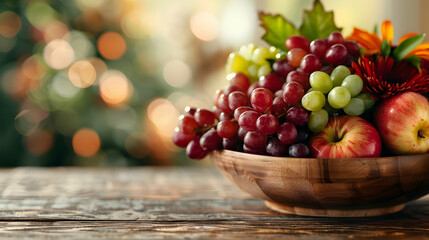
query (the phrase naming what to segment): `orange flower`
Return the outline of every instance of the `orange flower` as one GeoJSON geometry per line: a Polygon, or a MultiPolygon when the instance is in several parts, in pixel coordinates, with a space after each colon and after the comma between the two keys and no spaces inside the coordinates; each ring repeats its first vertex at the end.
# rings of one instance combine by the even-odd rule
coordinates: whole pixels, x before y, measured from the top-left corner
{"type": "MultiPolygon", "coordinates": [[[[365,31],[358,28],[354,28],[352,34],[346,38],[349,40],[353,40],[355,41],[366,50],[365,55],[371,55],[376,53],[380,53],[380,46],[384,40],[388,40],[391,46],[393,46],[392,42],[393,40],[393,26],[390,20],[384,20],[381,26],[381,38],[376,34],[365,31]]],[[[422,43],[409,53],[407,56],[415,55],[421,58],[429,61],[429,43],[422,43]]],[[[418,34],[416,33],[408,33],[403,35],[399,41],[398,45],[402,43],[405,40],[418,34]]]]}

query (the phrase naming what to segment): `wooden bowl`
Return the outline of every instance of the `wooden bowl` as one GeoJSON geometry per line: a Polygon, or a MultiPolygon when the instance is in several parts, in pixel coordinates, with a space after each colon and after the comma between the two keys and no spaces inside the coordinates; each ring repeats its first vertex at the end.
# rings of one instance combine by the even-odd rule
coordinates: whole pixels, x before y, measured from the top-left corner
{"type": "Polygon", "coordinates": [[[211,159],[220,171],[230,180],[243,190],[258,198],[264,199],[267,207],[279,212],[291,214],[311,216],[359,217],[366,216],[377,216],[397,212],[403,209],[405,203],[421,197],[429,193],[429,153],[424,154],[392,157],[335,159],[301,158],[276,157],[251,154],[227,150],[216,150],[211,155],[211,159]]]}

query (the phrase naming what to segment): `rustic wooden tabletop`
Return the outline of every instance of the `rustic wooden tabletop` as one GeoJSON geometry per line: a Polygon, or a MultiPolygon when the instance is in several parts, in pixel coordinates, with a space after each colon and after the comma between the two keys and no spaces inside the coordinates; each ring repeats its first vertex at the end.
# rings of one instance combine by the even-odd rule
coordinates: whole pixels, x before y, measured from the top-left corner
{"type": "Polygon", "coordinates": [[[148,168],[95,169],[81,168],[21,168],[0,170],[0,188],[2,189],[0,203],[0,237],[6,239],[155,239],[210,239],[214,238],[231,239],[370,239],[422,239],[429,238],[429,196],[408,204],[402,212],[388,216],[369,218],[319,218],[284,215],[272,211],[266,208],[262,200],[256,199],[238,189],[221,176],[215,168],[148,168]]]}

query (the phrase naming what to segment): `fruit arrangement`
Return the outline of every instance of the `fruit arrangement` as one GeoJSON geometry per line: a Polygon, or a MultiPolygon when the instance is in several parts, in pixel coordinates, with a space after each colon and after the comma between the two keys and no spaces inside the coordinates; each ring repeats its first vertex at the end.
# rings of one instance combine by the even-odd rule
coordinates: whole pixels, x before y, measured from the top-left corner
{"type": "Polygon", "coordinates": [[[350,36],[344,37],[333,21],[333,13],[325,11],[320,1],[315,0],[312,10],[303,12],[303,24],[297,28],[280,15],[259,14],[261,25],[266,31],[262,38],[271,46],[266,47],[249,44],[230,54],[226,65],[228,86],[216,92],[212,110],[188,107],[179,119],[178,126],[173,136],[173,141],[177,146],[185,148],[187,156],[192,159],[202,159],[210,152],[221,148],[249,153],[288,157],[342,158],[365,157],[377,157],[384,155],[429,153],[429,104],[427,96],[429,89],[429,43],[422,43],[424,36],[412,33],[404,35],[396,46],[392,44],[393,28],[390,21],[382,22],[381,36],[355,28],[350,36]]]}

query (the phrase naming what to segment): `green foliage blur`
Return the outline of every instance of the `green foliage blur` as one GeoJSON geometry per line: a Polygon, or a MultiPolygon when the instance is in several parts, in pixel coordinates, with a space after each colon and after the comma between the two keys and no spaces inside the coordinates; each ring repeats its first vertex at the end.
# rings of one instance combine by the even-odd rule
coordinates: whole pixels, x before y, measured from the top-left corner
{"type": "MultiPolygon", "coordinates": [[[[153,69],[153,63],[150,58],[152,49],[150,39],[138,36],[140,29],[127,28],[128,34],[124,33],[123,23],[114,20],[119,16],[108,16],[97,11],[97,7],[89,5],[100,1],[81,1],[59,0],[53,1],[7,0],[0,3],[0,166],[5,167],[28,165],[33,166],[125,166],[161,164],[149,149],[151,135],[146,135],[153,127],[145,120],[147,104],[154,98],[168,94],[172,89],[162,81],[158,81],[159,76],[153,69]],[[129,98],[116,106],[109,105],[104,98],[100,97],[100,77],[107,72],[118,74],[129,82],[128,91],[129,98]],[[126,51],[121,57],[109,60],[102,56],[97,46],[97,39],[106,32],[118,33],[126,42],[126,51]],[[76,87],[67,80],[70,66],[77,61],[91,62],[97,72],[95,83],[85,88],[76,87]],[[44,50],[49,43],[57,38],[66,39],[66,43],[74,50],[74,60],[65,67],[51,67],[64,61],[67,56],[56,56],[52,63],[46,61],[47,56],[44,50]],[[88,155],[77,154],[72,138],[80,129],[88,129],[96,133],[101,143],[100,149],[93,154],[91,147],[97,150],[93,139],[88,138],[75,145],[88,155]],[[64,30],[64,36],[59,34],[64,30]]],[[[112,1],[117,5],[125,5],[127,1],[112,1]]],[[[125,9],[134,6],[119,6],[125,9]]],[[[110,87],[110,95],[115,90],[110,87]]],[[[115,44],[107,48],[116,48],[115,44]]]]}

